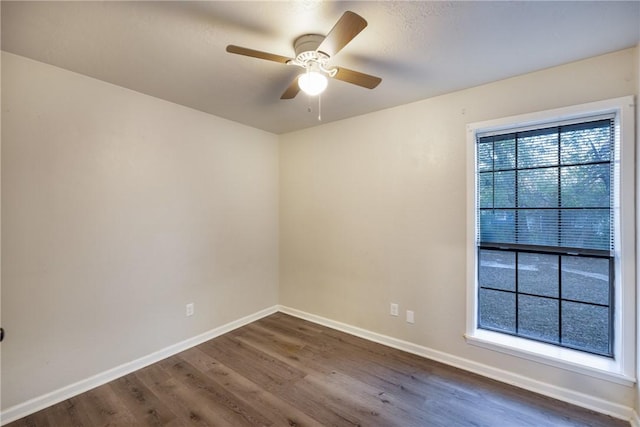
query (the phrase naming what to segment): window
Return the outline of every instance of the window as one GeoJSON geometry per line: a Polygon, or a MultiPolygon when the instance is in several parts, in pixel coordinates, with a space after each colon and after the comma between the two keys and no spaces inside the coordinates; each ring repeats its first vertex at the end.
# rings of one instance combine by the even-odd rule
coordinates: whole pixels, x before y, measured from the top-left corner
{"type": "Polygon", "coordinates": [[[614,189],[611,181],[614,150],[614,116],[601,119],[586,119],[578,123],[489,136],[477,135],[476,154],[478,216],[478,327],[502,332],[612,357],[613,279],[612,215],[611,202],[614,189]]]}
{"type": "Polygon", "coordinates": [[[626,299],[635,299],[634,294],[633,148],[632,97],[520,117],[471,125],[469,138],[471,169],[469,196],[473,210],[470,214],[470,251],[467,338],[473,343],[545,359],[553,359],[560,367],[566,361],[584,360],[584,368],[633,377],[633,352],[634,306],[626,299]]]}

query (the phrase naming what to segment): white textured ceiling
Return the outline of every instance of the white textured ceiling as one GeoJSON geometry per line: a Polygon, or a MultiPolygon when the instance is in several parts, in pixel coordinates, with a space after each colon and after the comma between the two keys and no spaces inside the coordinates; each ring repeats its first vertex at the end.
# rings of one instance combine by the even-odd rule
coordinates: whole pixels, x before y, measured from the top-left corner
{"type": "Polygon", "coordinates": [[[332,65],[338,65],[381,77],[383,81],[375,90],[369,90],[332,79],[322,99],[322,122],[328,122],[362,114],[636,45],[640,40],[640,1],[538,2],[441,2],[427,1],[405,2],[327,2],[304,0],[272,2],[207,1],[191,2],[1,2],[1,34],[3,50],[34,59],[274,133],[282,133],[317,125],[317,101],[311,101],[302,93],[293,100],[279,100],[281,94],[300,70],[296,67],[225,53],[226,44],[233,44],[286,56],[293,56],[293,39],[307,33],[327,34],[345,10],[354,11],[366,19],[370,25],[330,61],[332,65]]]}

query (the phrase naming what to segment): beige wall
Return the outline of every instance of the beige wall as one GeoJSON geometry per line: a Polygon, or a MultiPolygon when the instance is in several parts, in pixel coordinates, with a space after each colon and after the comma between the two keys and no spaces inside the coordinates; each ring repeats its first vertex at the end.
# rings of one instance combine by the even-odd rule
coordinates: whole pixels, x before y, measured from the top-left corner
{"type": "Polygon", "coordinates": [[[2,324],[8,335],[2,346],[2,409],[7,408],[187,339],[223,324],[278,303],[278,139],[274,135],[11,54],[2,53],[2,324]],[[195,302],[195,317],[185,317],[185,303],[195,302]]]}
{"type": "MultiPolygon", "coordinates": [[[[640,175],[637,170],[640,170],[640,78],[640,42],[636,46],[636,66],[637,70],[636,81],[636,220],[637,228],[640,223],[640,197],[638,197],[640,186],[640,175]]],[[[640,239],[636,239],[636,269],[637,273],[636,282],[636,307],[640,307],[640,271],[637,270],[640,263],[640,239]]],[[[638,413],[640,412],[640,383],[636,382],[636,400],[635,404],[636,418],[636,425],[640,425],[640,417],[638,413]]],[[[636,339],[636,358],[637,378],[640,378],[640,339],[636,339]]],[[[636,330],[640,332],[640,316],[637,315],[637,323],[636,330]]],[[[638,231],[635,235],[638,236],[638,231]]]]}
{"type": "Polygon", "coordinates": [[[627,50],[279,137],[11,54],[2,54],[2,324],[10,334],[2,346],[2,409],[8,408],[278,303],[458,356],[629,406],[634,406],[635,389],[551,368],[467,345],[462,337],[465,329],[466,123],[638,93],[638,49],[627,50]],[[416,312],[415,326],[388,315],[390,301],[416,312]],[[186,319],[184,311],[186,302],[196,302],[196,316],[186,319]]]}
{"type": "Polygon", "coordinates": [[[581,392],[629,407],[634,405],[635,388],[587,377],[467,345],[464,339],[466,311],[466,173],[466,124],[474,122],[633,94],[637,92],[637,67],[635,48],[530,74],[282,136],[280,150],[280,301],[283,305],[424,346],[451,355],[523,375],[556,386],[581,392]],[[401,317],[389,317],[389,302],[400,304],[401,317]],[[409,325],[403,320],[406,309],[415,311],[415,325],[409,325]]]}

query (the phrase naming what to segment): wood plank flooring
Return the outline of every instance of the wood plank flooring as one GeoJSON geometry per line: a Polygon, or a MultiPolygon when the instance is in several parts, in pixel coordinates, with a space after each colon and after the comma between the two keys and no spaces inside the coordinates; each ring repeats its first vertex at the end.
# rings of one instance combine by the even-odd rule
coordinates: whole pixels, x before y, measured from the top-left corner
{"type": "Polygon", "coordinates": [[[10,424],[9,427],[36,426],[363,426],[536,426],[629,426],[625,422],[535,394],[283,314],[277,313],[10,424]]]}

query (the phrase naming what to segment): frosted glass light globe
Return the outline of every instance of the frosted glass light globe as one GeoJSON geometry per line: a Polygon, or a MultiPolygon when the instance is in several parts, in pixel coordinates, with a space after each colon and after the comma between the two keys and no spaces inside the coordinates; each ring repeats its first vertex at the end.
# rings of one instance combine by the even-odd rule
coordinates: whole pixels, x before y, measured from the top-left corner
{"type": "Polygon", "coordinates": [[[298,79],[298,84],[301,90],[312,97],[321,93],[326,89],[328,82],[326,76],[319,72],[315,71],[310,71],[300,75],[298,79]]]}

